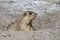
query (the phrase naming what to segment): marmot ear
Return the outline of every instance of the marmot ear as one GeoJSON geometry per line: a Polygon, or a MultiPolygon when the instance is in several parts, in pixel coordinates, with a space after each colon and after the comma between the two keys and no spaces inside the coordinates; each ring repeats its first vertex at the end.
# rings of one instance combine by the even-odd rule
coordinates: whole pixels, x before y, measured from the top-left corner
{"type": "Polygon", "coordinates": [[[27,14],[28,13],[23,13],[23,16],[26,16],[27,14]]]}
{"type": "Polygon", "coordinates": [[[29,12],[28,11],[24,11],[26,12],[23,12],[23,16],[29,16],[29,12]]]}

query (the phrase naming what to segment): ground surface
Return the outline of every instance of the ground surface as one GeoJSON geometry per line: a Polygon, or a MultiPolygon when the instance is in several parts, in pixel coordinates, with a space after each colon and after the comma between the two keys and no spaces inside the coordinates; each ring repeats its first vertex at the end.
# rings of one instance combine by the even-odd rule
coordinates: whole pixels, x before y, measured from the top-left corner
{"type": "Polygon", "coordinates": [[[60,40],[60,0],[48,0],[50,1],[46,0],[0,0],[0,40],[60,40]],[[27,10],[30,10],[36,12],[37,14],[37,16],[35,20],[33,21],[33,25],[36,30],[36,31],[27,32],[25,31],[14,31],[16,32],[12,31],[4,31],[6,27],[6,25],[7,27],[9,23],[10,25],[10,23],[15,21],[17,19],[18,15],[27,10]]]}

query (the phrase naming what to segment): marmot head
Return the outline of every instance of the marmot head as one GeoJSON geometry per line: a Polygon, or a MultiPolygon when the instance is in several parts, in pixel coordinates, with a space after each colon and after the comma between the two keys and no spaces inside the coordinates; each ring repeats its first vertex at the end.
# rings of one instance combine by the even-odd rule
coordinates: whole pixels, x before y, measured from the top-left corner
{"type": "Polygon", "coordinates": [[[36,15],[36,13],[31,11],[27,11],[23,12],[23,16],[22,14],[23,18],[22,16],[23,20],[24,18],[28,20],[28,19],[31,20],[35,19],[36,15]]]}

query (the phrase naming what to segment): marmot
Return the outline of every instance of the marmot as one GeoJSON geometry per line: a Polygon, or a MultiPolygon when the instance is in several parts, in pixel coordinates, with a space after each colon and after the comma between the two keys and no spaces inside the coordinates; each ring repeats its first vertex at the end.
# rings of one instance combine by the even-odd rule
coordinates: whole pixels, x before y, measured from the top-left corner
{"type": "Polygon", "coordinates": [[[12,30],[10,29],[15,30],[20,30],[21,29],[22,30],[29,31],[33,30],[32,24],[32,20],[35,19],[36,15],[36,13],[31,11],[27,11],[23,12],[23,13],[21,17],[21,20],[19,20],[17,19],[14,23],[10,23],[12,24],[8,26],[7,29],[8,31],[9,29],[12,30]]]}

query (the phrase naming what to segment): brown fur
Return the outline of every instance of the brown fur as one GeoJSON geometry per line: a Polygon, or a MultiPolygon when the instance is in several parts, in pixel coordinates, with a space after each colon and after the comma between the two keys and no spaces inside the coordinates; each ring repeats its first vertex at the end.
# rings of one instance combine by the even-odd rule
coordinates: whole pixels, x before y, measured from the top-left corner
{"type": "Polygon", "coordinates": [[[21,20],[17,20],[13,23],[7,27],[7,29],[18,30],[22,29],[21,30],[29,31],[33,30],[32,25],[32,20],[35,19],[36,15],[36,13],[31,11],[27,11],[23,12],[23,13],[21,17],[21,20]]]}

